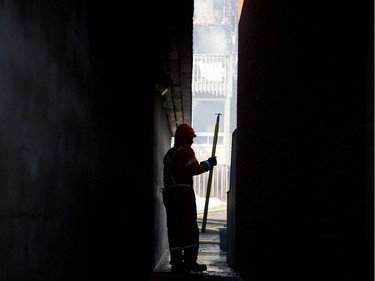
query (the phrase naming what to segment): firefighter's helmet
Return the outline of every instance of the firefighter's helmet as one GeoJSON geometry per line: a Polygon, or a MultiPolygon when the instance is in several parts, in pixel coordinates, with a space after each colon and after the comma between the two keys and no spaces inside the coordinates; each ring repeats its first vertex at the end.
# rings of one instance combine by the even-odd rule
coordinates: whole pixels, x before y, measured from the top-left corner
{"type": "Polygon", "coordinates": [[[175,133],[175,141],[177,142],[184,141],[192,141],[196,136],[194,129],[190,126],[189,125],[184,123],[178,126],[175,133]]]}

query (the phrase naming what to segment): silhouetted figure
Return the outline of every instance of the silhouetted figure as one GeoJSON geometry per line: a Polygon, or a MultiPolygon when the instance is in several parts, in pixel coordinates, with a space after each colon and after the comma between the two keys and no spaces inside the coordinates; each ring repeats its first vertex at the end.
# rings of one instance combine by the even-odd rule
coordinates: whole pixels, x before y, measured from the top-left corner
{"type": "Polygon", "coordinates": [[[196,135],[192,127],[186,124],[182,124],[176,128],[174,146],[167,152],[163,159],[164,169],[164,178],[163,201],[166,208],[171,271],[177,273],[187,273],[191,271],[204,271],[207,269],[206,265],[198,264],[197,261],[199,245],[199,229],[197,221],[197,214],[195,193],[193,187],[193,176],[201,174],[210,170],[213,166],[217,165],[216,157],[211,157],[204,161],[200,162],[196,159],[194,151],[191,146],[196,135]]]}

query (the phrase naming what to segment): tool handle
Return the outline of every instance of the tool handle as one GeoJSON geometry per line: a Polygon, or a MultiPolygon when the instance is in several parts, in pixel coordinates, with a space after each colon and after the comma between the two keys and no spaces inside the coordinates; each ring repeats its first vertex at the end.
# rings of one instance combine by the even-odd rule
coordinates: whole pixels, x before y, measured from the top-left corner
{"type": "MultiPolygon", "coordinates": [[[[207,184],[206,198],[204,210],[201,233],[205,233],[206,229],[207,217],[209,201],[211,188],[212,182],[213,167],[211,167],[209,171],[208,183],[207,184]]],[[[214,133],[213,145],[212,150],[211,157],[214,157],[216,153],[216,147],[218,135],[219,127],[219,122],[221,114],[220,113],[216,113],[217,115],[214,133]]]]}

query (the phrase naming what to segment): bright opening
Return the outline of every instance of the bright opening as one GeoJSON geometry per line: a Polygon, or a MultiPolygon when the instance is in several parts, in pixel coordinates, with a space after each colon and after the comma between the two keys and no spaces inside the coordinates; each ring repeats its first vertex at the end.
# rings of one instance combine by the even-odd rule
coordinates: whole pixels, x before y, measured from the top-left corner
{"type": "MultiPolygon", "coordinates": [[[[238,0],[194,0],[193,34],[193,64],[192,87],[192,125],[196,132],[197,136],[194,140],[193,148],[199,161],[212,156],[214,135],[217,118],[217,113],[220,113],[219,128],[215,147],[218,165],[214,168],[210,190],[208,206],[210,210],[215,209],[226,209],[227,199],[227,193],[230,188],[230,174],[232,139],[232,134],[236,128],[237,86],[237,40],[238,18],[238,0]]],[[[194,188],[196,193],[198,213],[203,211],[207,196],[208,172],[195,177],[194,182],[194,188]]]]}

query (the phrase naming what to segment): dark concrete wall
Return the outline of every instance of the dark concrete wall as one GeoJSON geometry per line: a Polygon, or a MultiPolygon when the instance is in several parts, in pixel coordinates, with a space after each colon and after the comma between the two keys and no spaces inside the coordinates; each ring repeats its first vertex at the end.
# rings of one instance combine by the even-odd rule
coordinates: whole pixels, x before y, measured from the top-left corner
{"type": "Polygon", "coordinates": [[[1,1],[0,6],[0,102],[1,106],[0,115],[0,171],[0,207],[1,218],[0,225],[0,280],[76,280],[70,273],[75,272],[76,277],[86,278],[90,262],[88,253],[92,251],[91,229],[93,221],[92,213],[98,185],[97,180],[99,135],[96,131],[98,127],[95,109],[92,106],[94,91],[98,81],[94,79],[95,71],[90,56],[87,34],[87,16],[80,1],[76,6],[73,1],[61,1],[53,5],[44,1],[1,1]]]}
{"type": "Polygon", "coordinates": [[[153,197],[154,195],[153,214],[153,228],[154,238],[152,247],[154,256],[152,260],[154,261],[153,268],[154,269],[161,258],[169,249],[167,237],[166,214],[163,202],[161,189],[164,187],[163,182],[163,158],[168,149],[171,147],[171,138],[172,136],[171,131],[163,105],[163,97],[159,96],[155,96],[155,104],[154,129],[155,127],[154,136],[154,144],[153,148],[154,156],[154,164],[155,162],[153,181],[154,190],[153,197]]]}
{"type": "Polygon", "coordinates": [[[239,27],[239,47],[237,136],[236,221],[236,270],[248,280],[373,280],[373,76],[373,5],[370,1],[330,3],[318,3],[314,1],[253,1],[244,1],[239,27]]]}
{"type": "Polygon", "coordinates": [[[114,280],[125,279],[130,271],[141,279],[151,271],[167,246],[163,221],[164,211],[158,191],[160,184],[160,159],[170,142],[170,133],[161,101],[155,102],[155,74],[165,61],[162,57],[167,19],[159,20],[162,13],[158,6],[145,9],[144,2],[125,10],[122,3],[108,5],[94,1],[4,1],[0,1],[0,118],[0,280],[114,280]],[[139,17],[135,20],[132,10],[139,17]]]}

